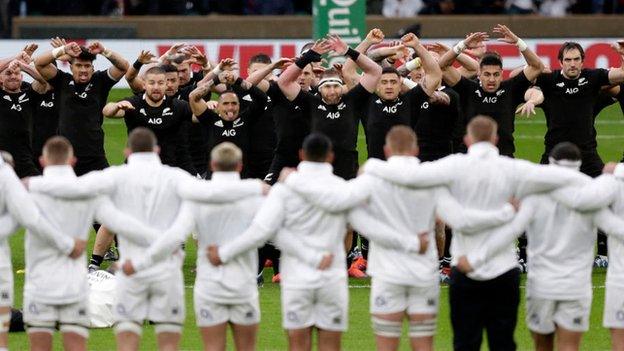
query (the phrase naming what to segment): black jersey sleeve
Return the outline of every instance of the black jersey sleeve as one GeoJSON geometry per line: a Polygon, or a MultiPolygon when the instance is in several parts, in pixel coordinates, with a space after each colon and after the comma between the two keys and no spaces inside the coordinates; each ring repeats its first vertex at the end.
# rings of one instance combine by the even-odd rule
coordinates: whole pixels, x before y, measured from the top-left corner
{"type": "Polygon", "coordinates": [[[509,79],[509,85],[512,90],[512,94],[513,104],[517,105],[524,102],[524,97],[526,90],[530,88],[532,84],[527,78],[522,70],[519,74],[514,77],[509,79]]]}
{"type": "MultiPolygon", "coordinates": [[[[102,89],[106,91],[110,90],[118,81],[111,78],[108,69],[104,70],[98,71],[96,71],[93,76],[98,78],[97,82],[101,85],[102,89]]],[[[93,82],[93,77],[92,80],[93,82]]]]}
{"type": "Polygon", "coordinates": [[[57,68],[57,72],[55,76],[48,80],[48,83],[57,91],[61,89],[62,83],[65,77],[71,75],[68,73],[64,72],[57,68]]]}
{"type": "Polygon", "coordinates": [[[453,90],[454,90],[461,96],[468,96],[468,94],[472,88],[474,88],[478,87],[478,83],[475,81],[466,78],[462,76],[455,86],[452,86],[453,90]]]}
{"type": "Polygon", "coordinates": [[[553,73],[541,73],[537,78],[535,84],[537,87],[541,88],[544,95],[547,95],[553,82],[553,73]]]}
{"type": "Polygon", "coordinates": [[[599,68],[601,69],[592,69],[587,71],[587,77],[591,84],[595,85],[597,90],[598,89],[603,86],[609,85],[610,84],[608,75],[609,71],[606,69],[599,68]]]}
{"type": "Polygon", "coordinates": [[[131,103],[134,108],[135,109],[129,109],[125,111],[124,112],[124,119],[126,122],[127,126],[130,126],[133,121],[137,119],[137,114],[139,113],[140,105],[139,103],[142,98],[141,96],[137,95],[132,95],[134,96],[127,97],[121,100],[122,101],[127,101],[131,103]]]}

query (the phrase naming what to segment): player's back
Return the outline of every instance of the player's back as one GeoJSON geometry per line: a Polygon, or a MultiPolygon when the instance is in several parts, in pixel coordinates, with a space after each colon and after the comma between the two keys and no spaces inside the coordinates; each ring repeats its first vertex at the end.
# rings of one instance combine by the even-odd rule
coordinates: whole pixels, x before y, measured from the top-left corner
{"type": "MultiPolygon", "coordinates": [[[[214,301],[225,303],[235,303],[246,300],[257,295],[256,282],[258,259],[256,250],[251,250],[237,256],[222,266],[213,266],[208,260],[205,254],[198,255],[197,264],[196,294],[202,294],[214,301]]],[[[205,252],[209,245],[222,245],[232,241],[246,231],[250,226],[255,215],[262,203],[264,197],[254,196],[232,202],[220,204],[212,204],[196,202],[190,202],[195,220],[198,237],[198,252],[205,252]]],[[[220,182],[214,178],[220,173],[213,173],[214,182],[220,182]]]]}
{"type": "Polygon", "coordinates": [[[593,249],[596,239],[596,229],[593,218],[594,212],[582,213],[569,208],[557,202],[549,195],[534,195],[523,200],[526,204],[535,207],[533,218],[526,231],[528,239],[527,247],[529,271],[527,286],[529,292],[543,298],[561,299],[570,298],[578,298],[587,294],[591,294],[591,270],[593,262],[593,249]]]}
{"type": "MultiPolygon", "coordinates": [[[[361,177],[370,178],[371,186],[375,191],[371,193],[369,204],[370,212],[381,222],[406,235],[417,237],[419,233],[427,231],[430,243],[435,243],[434,224],[435,224],[436,188],[409,188],[375,177],[363,175],[361,177]]],[[[437,252],[435,246],[430,244],[424,254],[411,253],[390,249],[371,241],[368,262],[368,274],[379,279],[395,284],[421,286],[429,286],[437,281],[438,277],[437,262],[437,252]]]]}
{"type": "MultiPolygon", "coordinates": [[[[279,231],[278,236],[289,237],[295,236],[308,250],[331,253],[334,255],[331,267],[327,270],[321,271],[314,267],[303,263],[297,258],[282,252],[282,261],[281,268],[283,284],[295,287],[307,286],[312,288],[321,286],[329,280],[342,278],[346,277],[344,239],[346,233],[347,223],[345,212],[332,213],[324,211],[308,202],[303,198],[285,186],[278,184],[272,190],[283,199],[284,209],[284,219],[282,227],[279,231]]],[[[342,179],[332,174],[330,165],[326,163],[312,162],[302,162],[298,167],[299,173],[306,177],[308,181],[329,186],[334,186],[347,183],[342,179]]]]}
{"type": "MultiPolygon", "coordinates": [[[[26,234],[25,242],[26,272],[25,294],[29,294],[39,301],[45,303],[59,304],[76,302],[86,294],[87,280],[87,273],[85,255],[77,259],[73,259],[60,252],[39,234],[29,230],[26,234]]],[[[71,200],[53,197],[48,195],[35,193],[32,197],[37,206],[51,224],[60,230],[60,234],[86,241],[93,222],[97,197],[75,200],[71,200]]],[[[69,179],[76,177],[70,166],[48,166],[44,171],[44,177],[62,178],[69,179]]]]}
{"type": "MultiPolygon", "coordinates": [[[[624,241],[612,236],[608,236],[608,245],[609,265],[606,280],[607,284],[613,284],[624,288],[624,241]]],[[[624,217],[624,180],[618,178],[615,200],[611,207],[614,213],[620,217],[624,217]]]]}

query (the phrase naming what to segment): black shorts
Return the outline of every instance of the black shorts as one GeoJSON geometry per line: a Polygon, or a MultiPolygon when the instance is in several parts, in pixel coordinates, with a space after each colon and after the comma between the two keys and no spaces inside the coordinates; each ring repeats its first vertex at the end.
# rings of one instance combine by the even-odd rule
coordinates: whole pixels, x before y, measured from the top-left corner
{"type": "Polygon", "coordinates": [[[420,153],[418,157],[420,161],[424,162],[428,162],[435,161],[439,159],[443,158],[449,155],[451,153],[420,153]]]}
{"type": "Polygon", "coordinates": [[[35,176],[41,175],[41,171],[35,166],[34,162],[32,162],[29,158],[29,160],[22,162],[15,161],[15,172],[18,178],[22,178],[26,177],[35,176]]]}
{"type": "Polygon", "coordinates": [[[85,156],[77,157],[77,162],[75,166],[74,165],[74,170],[77,176],[80,176],[95,170],[101,170],[109,167],[109,163],[104,155],[99,156],[85,156]]]}
{"type": "Polygon", "coordinates": [[[358,164],[358,155],[357,151],[339,151],[334,151],[335,156],[333,164],[332,163],[334,174],[342,178],[347,180],[355,178],[357,175],[359,165],[358,164]]]}

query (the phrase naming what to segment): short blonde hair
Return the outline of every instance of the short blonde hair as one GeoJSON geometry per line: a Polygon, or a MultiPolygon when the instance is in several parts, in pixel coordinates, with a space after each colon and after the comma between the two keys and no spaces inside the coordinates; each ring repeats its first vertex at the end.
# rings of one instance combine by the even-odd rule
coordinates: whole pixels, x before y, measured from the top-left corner
{"type": "Polygon", "coordinates": [[[471,119],[467,126],[467,132],[473,140],[475,142],[491,141],[497,134],[497,124],[495,120],[491,117],[482,115],[478,115],[471,119]]]}
{"type": "Polygon", "coordinates": [[[241,149],[234,144],[230,142],[224,142],[219,144],[212,149],[210,154],[211,160],[215,166],[215,171],[225,171],[223,172],[235,171],[238,165],[242,163],[242,153],[241,149]]]}
{"type": "Polygon", "coordinates": [[[417,148],[417,137],[413,129],[407,126],[403,125],[398,125],[391,128],[389,132],[386,134],[385,143],[390,150],[393,154],[405,154],[411,152],[417,148]]]}
{"type": "Polygon", "coordinates": [[[44,158],[49,164],[54,165],[62,165],[66,164],[73,155],[73,148],[69,140],[64,137],[60,136],[54,136],[47,140],[43,148],[42,154],[44,158]]]}

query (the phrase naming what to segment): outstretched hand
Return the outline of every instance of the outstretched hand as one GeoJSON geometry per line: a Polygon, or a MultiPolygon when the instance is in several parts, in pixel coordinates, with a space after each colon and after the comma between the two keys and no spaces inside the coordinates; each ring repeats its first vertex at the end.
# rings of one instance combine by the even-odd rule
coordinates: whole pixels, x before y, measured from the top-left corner
{"type": "Polygon", "coordinates": [[[499,41],[504,42],[510,44],[516,44],[520,38],[512,32],[507,26],[500,24],[497,25],[497,26],[493,28],[493,32],[502,35],[502,37],[497,39],[499,41]]]}

